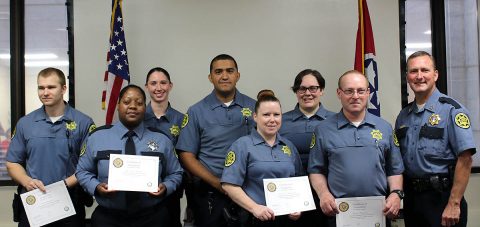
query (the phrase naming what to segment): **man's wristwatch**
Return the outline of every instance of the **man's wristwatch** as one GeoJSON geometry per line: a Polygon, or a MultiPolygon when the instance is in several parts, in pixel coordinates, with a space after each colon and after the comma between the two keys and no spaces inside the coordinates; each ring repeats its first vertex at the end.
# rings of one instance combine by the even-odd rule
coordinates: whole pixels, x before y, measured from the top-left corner
{"type": "Polygon", "coordinates": [[[398,195],[401,200],[405,197],[404,191],[402,190],[398,190],[398,189],[396,190],[392,190],[390,193],[390,194],[395,193],[398,195]]]}

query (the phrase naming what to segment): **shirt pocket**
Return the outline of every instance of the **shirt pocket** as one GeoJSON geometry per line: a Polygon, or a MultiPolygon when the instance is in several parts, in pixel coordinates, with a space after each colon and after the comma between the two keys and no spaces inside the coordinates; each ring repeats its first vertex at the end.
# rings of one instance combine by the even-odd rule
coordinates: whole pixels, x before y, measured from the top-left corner
{"type": "Polygon", "coordinates": [[[159,176],[162,181],[165,177],[166,171],[166,162],[164,154],[159,152],[147,151],[142,151],[141,154],[142,156],[146,156],[157,157],[159,158],[159,176]]]}
{"type": "Polygon", "coordinates": [[[425,126],[427,125],[421,127],[419,135],[419,139],[420,143],[418,145],[418,151],[423,154],[426,159],[431,160],[440,160],[444,159],[449,155],[446,148],[446,143],[444,135],[445,128],[425,126]]]}
{"type": "Polygon", "coordinates": [[[100,182],[107,182],[108,178],[109,166],[110,155],[113,154],[122,154],[122,150],[101,150],[99,151],[98,151],[95,158],[97,169],[97,177],[100,182]]]}

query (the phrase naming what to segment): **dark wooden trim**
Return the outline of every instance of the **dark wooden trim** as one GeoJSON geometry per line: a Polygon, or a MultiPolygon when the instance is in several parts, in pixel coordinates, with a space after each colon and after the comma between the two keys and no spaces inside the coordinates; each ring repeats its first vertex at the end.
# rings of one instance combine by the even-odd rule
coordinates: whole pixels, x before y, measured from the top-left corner
{"type": "Polygon", "coordinates": [[[25,115],[25,99],[24,101],[25,93],[25,62],[24,58],[25,52],[25,29],[24,12],[25,4],[24,0],[10,0],[10,56],[11,54],[10,64],[11,108],[11,128],[14,128],[18,120],[25,115]]]}
{"type": "Polygon", "coordinates": [[[408,85],[406,79],[406,59],[405,52],[406,48],[405,41],[405,31],[406,27],[405,12],[405,0],[399,0],[399,38],[400,44],[399,42],[400,52],[400,77],[401,85],[400,83],[401,89],[401,107],[404,108],[408,103],[408,92],[407,87],[408,85]]]}
{"type": "Polygon", "coordinates": [[[438,70],[439,76],[436,82],[436,85],[439,91],[445,94],[448,94],[447,85],[447,70],[446,49],[446,45],[445,12],[445,7],[444,0],[430,0],[431,12],[431,26],[432,34],[431,32],[432,48],[432,54],[435,59],[436,65],[436,69],[438,70]]]}
{"type": "Polygon", "coordinates": [[[75,76],[74,53],[74,4],[73,0],[66,0],[67,16],[67,23],[68,41],[68,45],[69,67],[69,72],[68,76],[69,82],[68,86],[69,90],[69,104],[73,107],[75,107],[75,76]]]}

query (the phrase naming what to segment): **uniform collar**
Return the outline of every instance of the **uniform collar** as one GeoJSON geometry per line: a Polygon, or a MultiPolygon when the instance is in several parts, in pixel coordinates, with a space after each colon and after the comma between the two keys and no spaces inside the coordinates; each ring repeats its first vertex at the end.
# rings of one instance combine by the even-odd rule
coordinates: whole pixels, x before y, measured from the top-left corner
{"type": "MultiPolygon", "coordinates": [[[[33,112],[34,116],[34,121],[40,121],[44,120],[46,121],[50,120],[50,117],[48,117],[45,110],[45,106],[43,105],[42,107],[33,112]]],[[[74,121],[72,107],[70,107],[68,103],[64,101],[65,105],[65,109],[63,115],[59,120],[64,121],[74,121]]]]}
{"type": "MultiPolygon", "coordinates": [[[[207,96],[206,100],[208,104],[212,110],[218,107],[220,107],[224,105],[224,103],[223,103],[216,97],[215,90],[214,90],[207,96]]],[[[246,100],[245,95],[241,94],[236,88],[234,98],[230,106],[234,105],[238,105],[241,107],[247,106],[246,105],[246,100]]]]}
{"type": "Polygon", "coordinates": [[[424,108],[422,110],[418,110],[415,100],[412,103],[409,107],[408,112],[410,113],[412,112],[417,113],[422,112],[425,110],[427,110],[433,113],[434,113],[436,109],[438,104],[438,99],[443,95],[438,91],[439,90],[435,88],[435,89],[431,96],[430,96],[425,104],[424,108]]]}
{"type": "MultiPolygon", "coordinates": [[[[318,109],[314,115],[311,117],[315,116],[321,119],[321,120],[325,120],[326,119],[327,111],[320,103],[320,105],[318,109]]],[[[293,121],[295,121],[303,117],[307,118],[306,117],[303,112],[302,113],[299,107],[299,104],[297,103],[294,109],[293,114],[293,121]]]]}
{"type": "MultiPolygon", "coordinates": [[[[264,143],[266,143],[263,137],[259,134],[257,130],[252,130],[251,134],[253,143],[254,145],[258,145],[264,143]]],[[[278,145],[279,143],[281,144],[285,144],[285,142],[284,138],[278,134],[277,132],[275,141],[274,146],[278,145]]]]}
{"type": "MultiPolygon", "coordinates": [[[[343,113],[343,111],[339,111],[341,112],[337,113],[337,128],[339,129],[346,126],[346,125],[350,125],[351,123],[345,116],[343,113]]],[[[363,125],[364,124],[368,124],[374,126],[375,126],[374,115],[366,111],[366,114],[364,119],[360,125],[359,126],[363,125]]]]}
{"type": "MultiPolygon", "coordinates": [[[[129,130],[129,129],[124,126],[120,121],[117,121],[114,125],[113,127],[116,131],[118,134],[120,138],[124,138],[129,130]]],[[[138,138],[141,140],[143,136],[145,131],[145,127],[143,122],[141,122],[139,126],[138,126],[133,130],[138,138]]]]}
{"type": "MultiPolygon", "coordinates": [[[[155,115],[151,106],[151,101],[147,106],[145,114],[145,120],[149,120],[153,118],[156,119],[157,119],[156,115],[155,115]]],[[[172,114],[172,109],[169,102],[168,101],[168,105],[164,115],[160,118],[164,118],[169,122],[173,119],[172,114]]]]}

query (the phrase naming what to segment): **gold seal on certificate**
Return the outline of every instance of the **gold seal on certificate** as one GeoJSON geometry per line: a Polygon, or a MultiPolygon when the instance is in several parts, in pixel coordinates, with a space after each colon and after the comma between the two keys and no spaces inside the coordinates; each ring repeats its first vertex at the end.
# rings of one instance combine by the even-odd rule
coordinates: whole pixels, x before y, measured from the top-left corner
{"type": "Polygon", "coordinates": [[[28,197],[27,195],[26,202],[28,205],[32,205],[35,204],[36,200],[35,196],[31,195],[29,195],[28,197]]]}
{"type": "Polygon", "coordinates": [[[20,195],[28,222],[32,227],[43,226],[48,224],[73,215],[76,214],[74,207],[66,186],[63,180],[45,186],[46,192],[43,192],[38,189],[31,190],[20,195]]]}
{"type": "Polygon", "coordinates": [[[272,210],[276,216],[283,215],[315,209],[315,204],[313,198],[309,181],[307,176],[300,177],[276,178],[263,179],[263,187],[265,195],[266,206],[272,210]]]}
{"type": "MultiPolygon", "coordinates": [[[[144,192],[156,192],[158,188],[159,176],[159,156],[128,155],[118,154],[111,154],[109,163],[108,184],[109,190],[127,191],[144,192]]],[[[151,146],[156,147],[152,143],[151,146]]]]}
{"type": "Polygon", "coordinates": [[[380,223],[375,223],[375,227],[380,227],[380,223]]]}
{"type": "Polygon", "coordinates": [[[276,191],[276,185],[275,184],[271,182],[272,183],[268,183],[267,186],[268,191],[272,192],[276,191]]]}
{"type": "Polygon", "coordinates": [[[342,212],[344,212],[348,211],[349,208],[349,204],[346,202],[341,202],[338,207],[340,208],[338,209],[342,212]]]}
{"type": "Polygon", "coordinates": [[[117,168],[121,168],[123,165],[123,160],[120,158],[116,158],[115,160],[114,158],[113,165],[117,168]]]}

